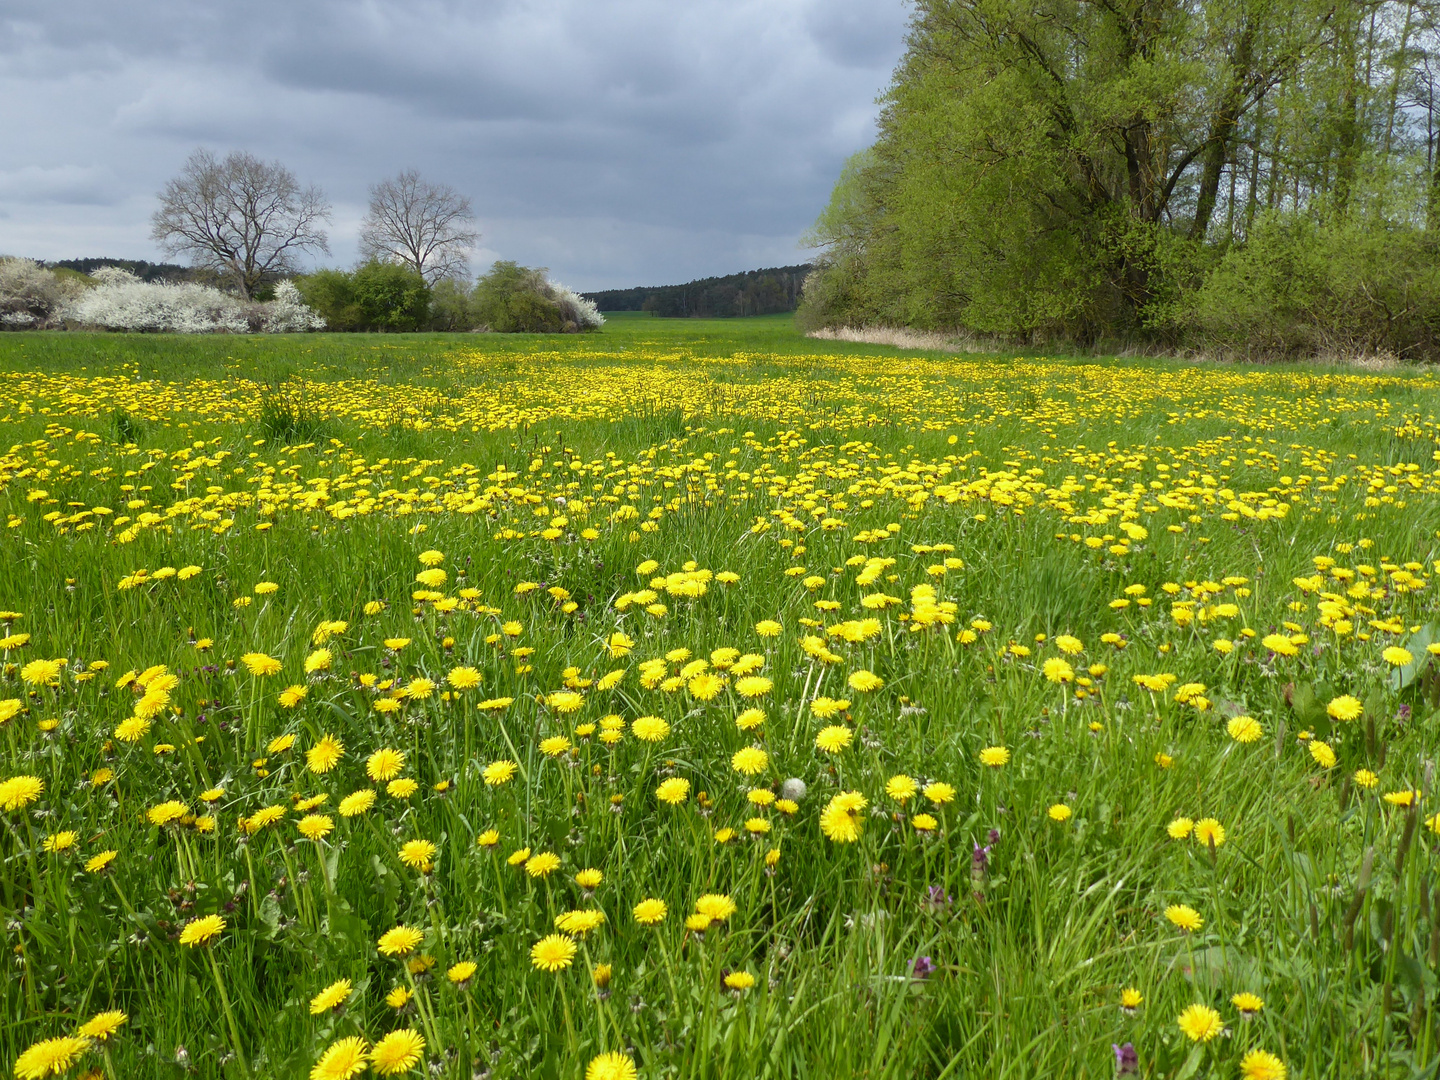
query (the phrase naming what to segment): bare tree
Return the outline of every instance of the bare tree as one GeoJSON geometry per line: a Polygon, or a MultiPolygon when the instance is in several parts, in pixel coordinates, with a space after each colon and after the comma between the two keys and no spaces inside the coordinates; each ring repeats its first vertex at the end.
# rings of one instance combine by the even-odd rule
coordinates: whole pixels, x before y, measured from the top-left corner
{"type": "Polygon", "coordinates": [[[293,173],[278,162],[264,162],[246,152],[233,152],[220,159],[203,147],[191,154],[179,176],[169,181],[160,195],[161,205],[152,217],[152,236],[168,253],[189,255],[195,265],[208,267],[230,277],[248,301],[264,281],[295,270],[294,256],[305,249],[329,253],[327,235],[319,226],[330,218],[330,207],[318,187],[301,188],[293,173]]]}
{"type": "Polygon", "coordinates": [[[410,265],[431,284],[444,277],[461,275],[467,270],[470,252],[478,239],[470,200],[447,185],[433,184],[422,179],[415,169],[408,169],[371,187],[369,209],[363,222],[360,237],[361,253],[368,258],[410,265]]]}

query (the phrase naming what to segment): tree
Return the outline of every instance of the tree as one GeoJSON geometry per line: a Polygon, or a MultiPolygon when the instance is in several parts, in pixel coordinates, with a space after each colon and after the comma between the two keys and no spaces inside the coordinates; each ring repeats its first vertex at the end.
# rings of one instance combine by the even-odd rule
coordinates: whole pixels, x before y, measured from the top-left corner
{"type": "Polygon", "coordinates": [[[511,261],[496,261],[490,271],[477,281],[473,295],[472,308],[475,318],[496,333],[568,333],[598,330],[605,321],[593,303],[560,284],[548,281],[545,268],[528,268],[511,261]]]}
{"type": "Polygon", "coordinates": [[[264,162],[248,153],[235,151],[220,159],[203,147],[191,154],[179,176],[169,181],[160,195],[161,205],[152,217],[152,236],[168,253],[189,255],[195,265],[212,268],[230,278],[244,299],[251,301],[262,284],[295,271],[294,258],[301,251],[329,252],[327,237],[319,225],[330,218],[330,206],[317,186],[302,188],[292,172],[278,162],[264,162]]]}
{"type": "Polygon", "coordinates": [[[407,264],[432,285],[441,278],[466,275],[470,252],[480,236],[473,228],[474,218],[470,200],[447,185],[434,184],[422,179],[413,168],[371,187],[368,213],[362,223],[360,242],[362,255],[369,260],[407,264]]]}
{"type": "Polygon", "coordinates": [[[349,272],[336,269],[324,269],[297,279],[299,292],[305,303],[322,315],[329,329],[336,331],[415,331],[425,325],[429,318],[431,293],[423,278],[409,266],[371,261],[349,272]]]}

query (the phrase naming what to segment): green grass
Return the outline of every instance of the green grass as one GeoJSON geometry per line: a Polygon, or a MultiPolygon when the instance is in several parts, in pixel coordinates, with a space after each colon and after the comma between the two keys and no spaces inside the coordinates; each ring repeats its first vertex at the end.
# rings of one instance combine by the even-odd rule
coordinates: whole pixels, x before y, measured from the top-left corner
{"type": "Polygon", "coordinates": [[[0,778],[38,777],[44,794],[0,813],[1,893],[10,976],[0,984],[0,1065],[114,1007],[130,1021],[73,1066],[119,1077],[305,1077],[336,1039],[415,1029],[432,1075],[580,1077],[598,1053],[625,1052],[645,1077],[1111,1077],[1115,1044],[1133,1043],[1149,1077],[1236,1076],[1249,1050],[1276,1053],[1295,1077],[1434,1076],[1440,907],[1433,800],[1436,678],[1424,646],[1440,635],[1432,575],[1440,520],[1434,377],[1077,358],[957,357],[803,339],[787,317],[705,321],[614,318],[595,336],[325,335],[285,338],[1,334],[0,608],[11,611],[0,695],[24,710],[0,724],[0,778]],[[725,646],[761,657],[769,692],[745,699],[733,675],[713,698],[671,659],[667,686],[646,688],[639,663],[682,647],[702,659],[725,646]],[[605,912],[564,972],[535,970],[530,948],[574,907],[605,912]],[[123,675],[156,665],[179,677],[138,741],[118,735],[141,697],[123,675]],[[420,929],[433,966],[412,976],[376,942],[398,923],[420,929]],[[867,798],[855,843],[827,838],[821,813],[842,790],[867,798]],[[401,750],[416,793],[393,796],[365,770],[377,749],[401,750]],[[1216,1009],[1229,1035],[1192,1045],[1175,1018],[1196,1002],[1216,1009]],[[727,894],[736,912],[698,937],[683,926],[698,896],[727,894]],[[1165,831],[1175,817],[1218,819],[1226,837],[1214,850],[1165,831]],[[953,802],[887,795],[895,774],[953,785],[953,802]],[[793,777],[809,786],[793,815],[749,800],[793,777]],[[178,943],[187,921],[218,913],[227,927],[209,947],[178,943]],[[506,861],[517,848],[557,854],[562,867],[536,879],[506,861]],[[311,1015],[312,997],[343,977],[355,990],[344,1010],[311,1015]],[[146,813],[170,799],[215,822],[152,825],[146,813]],[[691,597],[678,576],[637,601],[652,577],[734,572],[691,597]],[[330,771],[311,771],[306,753],[329,734],[346,749],[330,771]],[[615,714],[628,726],[614,748],[576,729],[615,714]],[[398,850],[411,839],[435,844],[431,873],[405,865],[398,850]],[[731,766],[734,752],[757,743],[769,761],[753,780],[731,766]],[[1186,936],[1165,919],[1169,904],[1190,904],[1205,926],[1186,936]],[[631,909],[647,896],[669,905],[658,928],[638,926],[631,909]],[[650,714],[670,725],[662,742],[639,741],[627,724],[650,714]],[[852,742],[833,756],[815,747],[818,731],[843,723],[852,742]],[[1359,720],[1332,721],[1325,705],[1345,693],[1364,703],[1359,720]],[[314,842],[296,829],[305,812],[331,816],[334,831],[314,842]],[[385,713],[374,705],[419,678],[436,685],[385,713]],[[1254,716],[1265,734],[1242,744],[1226,731],[1234,716],[1254,716]],[[277,675],[253,676],[240,658],[255,651],[281,661],[277,675]],[[668,776],[691,782],[683,806],[654,797],[668,776]],[[443,584],[418,581],[425,551],[442,552],[443,584]],[[368,814],[340,816],[344,796],[376,789],[368,814]],[[481,771],[498,759],[518,766],[509,784],[487,785],[481,771]],[[444,697],[454,669],[475,668],[481,685],[444,697]],[[1272,633],[1306,637],[1289,658],[1260,643],[1272,633]],[[240,823],[268,805],[287,810],[250,836],[240,823]],[[1244,990],[1266,1001],[1251,1020],[1230,1003],[1244,990]],[[604,872],[591,896],[573,880],[587,866],[604,872]],[[725,990],[724,971],[753,974],[751,989],[725,990]],[[574,713],[553,695],[569,682],[583,695],[574,713]],[[418,997],[398,1011],[384,997],[412,984],[418,997]],[[1339,760],[1325,770],[1307,747],[1319,739],[1339,760]],[[1004,768],[980,764],[988,746],[1011,750],[1004,768]],[[467,960],[478,970],[462,987],[444,973],[467,960]],[[52,687],[32,661],[65,659],[52,687]],[[1421,789],[1417,812],[1381,796],[1421,789]],[[767,719],[747,732],[734,719],[754,705],[767,719]],[[848,687],[859,670],[884,680],[873,692],[848,687]],[[104,875],[84,863],[106,849],[119,853],[104,875]],[[564,734],[574,748],[548,757],[540,743],[564,734]],[[1393,644],[1415,654],[1398,668],[1381,656],[1393,644]],[[1133,1014],[1119,1008],[1126,986],[1145,996],[1133,1014]],[[69,831],[75,846],[48,852],[43,840],[69,831]],[[1173,674],[1163,693],[1133,678],[1173,674]],[[348,626],[317,644],[324,620],[348,626]]]}

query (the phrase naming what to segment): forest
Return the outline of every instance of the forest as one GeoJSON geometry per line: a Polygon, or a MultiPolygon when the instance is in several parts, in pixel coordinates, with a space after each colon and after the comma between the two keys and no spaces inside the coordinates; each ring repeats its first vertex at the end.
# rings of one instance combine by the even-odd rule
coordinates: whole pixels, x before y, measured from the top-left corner
{"type": "Polygon", "coordinates": [[[875,144],[849,160],[809,238],[821,251],[799,312],[804,326],[905,326],[985,335],[1020,342],[1135,343],[1254,356],[1377,354],[1419,358],[1440,355],[1440,181],[1436,161],[1440,7],[1428,0],[919,0],[904,57],[885,96],[875,144]]]}
{"type": "Polygon", "coordinates": [[[582,294],[602,311],[647,311],[658,316],[704,318],[777,314],[795,310],[810,266],[806,264],[756,270],[723,276],[704,278],[681,285],[610,290],[582,294]]]}

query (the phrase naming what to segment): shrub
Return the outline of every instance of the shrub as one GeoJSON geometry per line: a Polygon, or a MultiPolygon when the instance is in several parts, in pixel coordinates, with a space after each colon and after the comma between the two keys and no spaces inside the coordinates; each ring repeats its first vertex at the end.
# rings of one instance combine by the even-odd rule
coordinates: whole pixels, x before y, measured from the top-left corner
{"type": "Polygon", "coordinates": [[[1414,226],[1358,221],[1326,225],[1304,216],[1277,214],[1261,219],[1245,247],[1228,253],[1189,300],[1187,318],[1195,345],[1222,352],[1262,357],[1346,356],[1387,354],[1404,358],[1429,359],[1440,357],[1440,267],[1434,239],[1414,226]]]}
{"type": "Polygon", "coordinates": [[[430,313],[430,328],[439,331],[468,331],[477,323],[472,311],[471,288],[466,282],[444,277],[431,288],[430,313]]]}
{"type": "Polygon", "coordinates": [[[579,332],[599,329],[604,320],[595,305],[564,286],[548,281],[543,268],[526,268],[512,261],[497,261],[489,272],[477,281],[473,296],[473,308],[476,319],[490,330],[503,333],[523,332],[538,333],[579,332]]]}
{"type": "Polygon", "coordinates": [[[276,289],[275,300],[267,303],[249,303],[217,289],[194,283],[145,282],[120,267],[103,267],[91,275],[99,284],[71,300],[60,312],[66,320],[99,329],[146,332],[202,333],[291,332],[319,329],[323,324],[318,315],[304,305],[292,283],[282,282],[276,289]]]}
{"type": "Polygon", "coordinates": [[[65,304],[83,293],[86,287],[76,276],[57,274],[28,259],[15,257],[0,257],[0,329],[36,329],[48,326],[58,317],[65,304]]]}
{"type": "Polygon", "coordinates": [[[317,311],[332,331],[404,331],[421,329],[427,323],[430,309],[430,290],[419,273],[409,267],[396,264],[369,262],[352,271],[326,269],[297,279],[298,289],[306,304],[317,311]]]}

